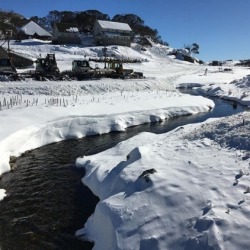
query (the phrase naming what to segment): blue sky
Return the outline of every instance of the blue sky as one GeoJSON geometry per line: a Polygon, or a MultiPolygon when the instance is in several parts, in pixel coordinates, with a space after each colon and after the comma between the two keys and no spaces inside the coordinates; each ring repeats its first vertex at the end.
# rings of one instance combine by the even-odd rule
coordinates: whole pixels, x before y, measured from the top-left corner
{"type": "Polygon", "coordinates": [[[28,17],[36,15],[40,17],[46,16],[50,10],[57,10],[84,11],[90,9],[95,9],[107,14],[112,18],[115,14],[127,14],[131,13],[136,14],[144,20],[146,25],[158,30],[164,41],[167,41],[171,47],[177,48],[181,48],[186,44],[190,44],[196,41],[200,46],[200,51],[199,58],[206,61],[214,60],[237,59],[250,59],[250,17],[249,13],[250,7],[250,0],[152,0],[57,0],[0,0],[0,9],[7,10],[12,10],[28,17]]]}

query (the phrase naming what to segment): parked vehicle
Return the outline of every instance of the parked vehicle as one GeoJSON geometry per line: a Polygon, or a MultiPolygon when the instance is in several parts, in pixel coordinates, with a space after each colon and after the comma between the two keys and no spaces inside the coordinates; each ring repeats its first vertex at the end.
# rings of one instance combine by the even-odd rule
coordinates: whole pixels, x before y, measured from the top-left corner
{"type": "Polygon", "coordinates": [[[143,74],[140,72],[134,72],[133,69],[123,69],[123,62],[118,60],[111,60],[105,61],[105,67],[101,70],[96,64],[96,67],[90,67],[90,61],[86,59],[80,60],[74,60],[72,63],[72,69],[60,72],[56,61],[55,54],[48,54],[43,58],[41,57],[36,60],[36,66],[35,70],[31,70],[24,72],[20,74],[17,74],[15,68],[11,64],[10,60],[4,61],[2,63],[2,67],[0,64],[0,74],[7,75],[12,73],[14,75],[21,76],[25,78],[33,78],[36,80],[44,81],[47,80],[76,80],[98,79],[107,77],[108,78],[119,78],[124,79],[135,78],[143,78],[143,74]],[[6,64],[5,69],[4,64],[6,64]]]}
{"type": "Polygon", "coordinates": [[[99,68],[92,68],[88,60],[84,59],[85,60],[74,60],[72,63],[72,70],[68,71],[63,71],[61,74],[62,78],[64,78],[64,76],[68,76],[71,79],[83,80],[86,79],[100,78],[101,76],[99,72],[99,68]]]}
{"type": "Polygon", "coordinates": [[[109,77],[115,78],[119,78],[126,79],[131,78],[129,79],[138,78],[143,78],[143,73],[139,72],[132,71],[134,70],[132,69],[124,69],[123,67],[123,63],[121,61],[117,60],[112,60],[107,63],[107,68],[113,70],[113,73],[109,75],[111,76],[109,77]]]}

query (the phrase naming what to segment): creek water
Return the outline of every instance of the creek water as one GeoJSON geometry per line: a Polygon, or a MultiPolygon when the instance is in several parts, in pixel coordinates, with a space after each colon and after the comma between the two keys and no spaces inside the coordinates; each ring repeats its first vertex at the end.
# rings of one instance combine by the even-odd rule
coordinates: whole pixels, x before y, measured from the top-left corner
{"type": "Polygon", "coordinates": [[[84,170],[77,169],[74,164],[77,157],[94,154],[114,146],[119,142],[127,139],[143,131],[155,133],[165,133],[179,126],[191,123],[202,122],[209,118],[226,116],[238,113],[243,111],[244,107],[238,105],[237,108],[233,107],[232,102],[225,101],[218,99],[214,99],[216,106],[211,111],[190,116],[186,116],[175,118],[159,123],[147,124],[127,129],[126,132],[114,133],[98,136],[87,137],[79,140],[70,140],[52,144],[27,152],[16,159],[16,166],[15,170],[4,174],[0,181],[0,188],[6,189],[7,196],[4,200],[0,202],[0,249],[5,250],[60,249],[92,249],[93,244],[89,242],[83,242],[74,237],[75,231],[82,228],[87,219],[93,212],[98,201],[98,198],[94,196],[88,188],[81,184],[81,179],[84,175],[84,170]]]}

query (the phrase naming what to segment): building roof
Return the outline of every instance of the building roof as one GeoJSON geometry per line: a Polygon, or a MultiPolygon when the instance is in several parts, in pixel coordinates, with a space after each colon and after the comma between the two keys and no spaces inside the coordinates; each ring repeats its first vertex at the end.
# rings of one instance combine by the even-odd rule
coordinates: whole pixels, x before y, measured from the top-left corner
{"type": "Polygon", "coordinates": [[[55,23],[56,26],[59,32],[77,33],[79,32],[79,30],[76,26],[75,24],[67,23],[55,23]]]}
{"type": "Polygon", "coordinates": [[[52,36],[49,32],[44,29],[39,25],[33,21],[28,22],[26,25],[25,25],[20,28],[20,30],[24,32],[26,35],[30,35],[31,36],[35,34],[36,34],[42,37],[52,37],[52,36]]]}
{"type": "Polygon", "coordinates": [[[109,21],[97,20],[97,21],[103,29],[121,30],[126,31],[132,31],[132,30],[128,24],[127,23],[113,22],[109,21]]]}

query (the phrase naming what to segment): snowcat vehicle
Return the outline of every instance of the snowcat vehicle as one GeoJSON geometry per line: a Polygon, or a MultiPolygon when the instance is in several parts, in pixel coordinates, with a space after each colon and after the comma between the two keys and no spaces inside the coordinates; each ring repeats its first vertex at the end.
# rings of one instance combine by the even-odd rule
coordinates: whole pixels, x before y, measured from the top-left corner
{"type": "Polygon", "coordinates": [[[29,78],[33,78],[36,80],[44,81],[47,80],[60,80],[60,72],[58,67],[57,66],[56,57],[55,59],[55,54],[47,54],[46,57],[42,58],[41,57],[36,60],[35,62],[36,66],[35,70],[29,70],[22,73],[20,74],[23,76],[29,78]]]}
{"type": "Polygon", "coordinates": [[[112,70],[114,71],[110,74],[108,75],[112,78],[117,78],[128,79],[132,79],[143,78],[143,73],[139,72],[132,71],[134,70],[132,69],[125,69],[123,68],[123,64],[121,61],[117,60],[107,61],[107,69],[112,70]]]}
{"type": "Polygon", "coordinates": [[[60,73],[58,66],[57,68],[57,63],[55,58],[55,54],[46,54],[48,55],[44,58],[38,58],[36,61],[36,66],[35,75],[38,76],[43,77],[47,77],[49,78],[59,76],[59,72],[60,73]]]}
{"type": "Polygon", "coordinates": [[[94,78],[96,74],[95,75],[95,71],[92,67],[91,68],[88,60],[74,60],[72,63],[72,76],[77,78],[78,80],[85,79],[89,79],[94,78]]]}
{"type": "Polygon", "coordinates": [[[88,60],[84,59],[85,60],[74,60],[72,63],[72,70],[70,71],[64,71],[60,74],[63,76],[67,76],[72,79],[83,80],[96,78],[100,78],[100,76],[99,72],[97,68],[95,69],[91,67],[88,60]]]}

